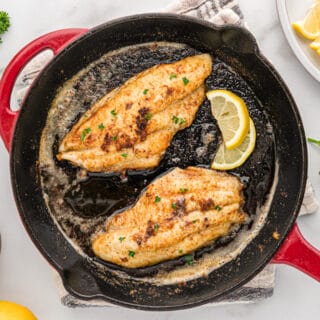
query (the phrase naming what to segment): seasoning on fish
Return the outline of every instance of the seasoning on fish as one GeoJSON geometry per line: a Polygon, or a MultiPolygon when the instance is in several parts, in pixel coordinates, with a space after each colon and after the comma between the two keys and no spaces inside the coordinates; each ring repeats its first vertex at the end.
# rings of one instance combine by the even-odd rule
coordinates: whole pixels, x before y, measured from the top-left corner
{"type": "Polygon", "coordinates": [[[102,259],[127,268],[138,268],[153,265],[163,261],[173,259],[183,255],[189,254],[199,248],[206,246],[219,237],[228,235],[233,226],[242,224],[246,219],[246,214],[241,210],[244,201],[242,193],[242,185],[238,178],[229,174],[208,169],[195,167],[189,167],[185,169],[176,168],[151,183],[142,194],[134,206],[112,216],[107,221],[104,232],[95,236],[92,243],[92,247],[95,254],[102,259]],[[119,241],[120,237],[125,237],[125,241],[119,241]],[[134,255],[128,256],[128,252],[134,252],[134,255]]]}
{"type": "Polygon", "coordinates": [[[127,81],[120,87],[113,90],[96,103],[85,113],[64,138],[59,147],[59,152],[57,156],[58,160],[67,160],[76,165],[95,172],[122,172],[128,169],[135,169],[139,170],[152,168],[158,165],[173,137],[177,132],[191,125],[197,111],[205,97],[204,82],[211,72],[212,66],[212,57],[206,53],[201,55],[191,56],[170,64],[159,64],[138,74],[127,81]]]}

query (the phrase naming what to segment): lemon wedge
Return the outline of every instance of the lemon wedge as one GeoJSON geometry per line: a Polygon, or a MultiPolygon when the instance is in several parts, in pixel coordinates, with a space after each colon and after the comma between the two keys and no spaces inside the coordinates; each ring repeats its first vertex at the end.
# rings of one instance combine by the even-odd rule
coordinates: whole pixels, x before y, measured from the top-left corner
{"type": "Polygon", "coordinates": [[[295,22],[292,25],[292,26],[296,32],[297,32],[304,37],[310,40],[313,40],[319,37],[320,37],[320,1],[315,1],[315,3],[313,4],[304,20],[295,22]]]}
{"type": "Polygon", "coordinates": [[[253,151],[255,147],[256,139],[256,132],[254,122],[250,117],[249,122],[249,131],[241,145],[231,150],[227,149],[225,144],[223,142],[218,149],[214,159],[211,165],[212,168],[218,170],[230,170],[238,167],[242,165],[246,161],[253,151]]]}
{"type": "Polygon", "coordinates": [[[315,50],[319,56],[320,54],[320,37],[319,37],[316,39],[309,45],[311,49],[315,50]]]}
{"type": "Polygon", "coordinates": [[[319,50],[320,48],[320,37],[316,39],[310,44],[310,48],[314,49],[315,50],[319,50]]]}
{"type": "Polygon", "coordinates": [[[211,104],[211,110],[213,115],[217,121],[221,132],[223,137],[224,143],[227,149],[231,150],[241,145],[245,138],[248,132],[249,128],[249,119],[250,119],[247,107],[244,101],[239,97],[231,92],[227,90],[211,90],[206,94],[211,104]]]}
{"type": "Polygon", "coordinates": [[[5,301],[0,301],[0,319],[3,320],[23,319],[24,320],[37,320],[36,318],[30,310],[23,306],[13,302],[5,301]]]}

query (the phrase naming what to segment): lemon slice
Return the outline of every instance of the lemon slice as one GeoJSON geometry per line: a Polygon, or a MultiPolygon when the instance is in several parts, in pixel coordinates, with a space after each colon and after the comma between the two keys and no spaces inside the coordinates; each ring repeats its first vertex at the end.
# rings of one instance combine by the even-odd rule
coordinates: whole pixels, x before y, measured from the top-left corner
{"type": "Polygon", "coordinates": [[[207,93],[207,98],[210,100],[212,113],[217,121],[223,137],[224,143],[227,149],[233,149],[241,145],[245,138],[248,132],[249,128],[249,121],[250,117],[246,105],[242,99],[228,90],[212,90],[207,93]]]}
{"type": "Polygon", "coordinates": [[[315,1],[315,2],[308,13],[304,20],[295,22],[291,25],[299,34],[308,39],[313,40],[319,37],[320,37],[320,1],[315,1]]]}
{"type": "Polygon", "coordinates": [[[253,151],[255,147],[256,139],[256,132],[255,128],[254,123],[250,117],[249,122],[249,131],[241,145],[231,150],[227,149],[223,142],[218,149],[212,164],[211,165],[212,168],[218,170],[230,170],[238,167],[242,165],[246,161],[253,151]]]}
{"type": "Polygon", "coordinates": [[[314,49],[315,50],[319,50],[320,48],[320,37],[316,39],[310,44],[310,48],[314,49]]]}
{"type": "Polygon", "coordinates": [[[319,37],[316,39],[309,45],[310,47],[311,48],[316,51],[319,56],[320,54],[320,37],[319,37]]]}
{"type": "Polygon", "coordinates": [[[318,49],[314,49],[319,56],[320,54],[320,46],[318,49]]]}
{"type": "Polygon", "coordinates": [[[23,306],[13,302],[5,301],[0,301],[0,319],[3,320],[23,319],[24,320],[37,320],[36,318],[30,310],[23,306]]]}

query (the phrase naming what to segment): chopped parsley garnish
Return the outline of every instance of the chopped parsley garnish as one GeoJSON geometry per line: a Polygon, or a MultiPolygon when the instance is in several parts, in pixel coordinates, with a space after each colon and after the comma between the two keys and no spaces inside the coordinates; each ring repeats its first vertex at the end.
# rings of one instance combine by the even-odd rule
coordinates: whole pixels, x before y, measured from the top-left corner
{"type": "Polygon", "coordinates": [[[197,219],[193,220],[193,222],[194,224],[198,222],[199,220],[200,219],[197,219]]]}
{"type": "Polygon", "coordinates": [[[169,79],[172,80],[173,78],[177,78],[177,75],[174,73],[170,74],[170,75],[169,79]]]}
{"type": "MultiPolygon", "coordinates": [[[[10,19],[8,13],[4,11],[0,11],[0,35],[1,35],[7,31],[10,26],[10,19]]],[[[0,36],[0,43],[2,43],[2,40],[0,36]]]]}
{"type": "Polygon", "coordinates": [[[126,153],[122,153],[121,156],[125,158],[129,155],[126,153]]]}
{"type": "Polygon", "coordinates": [[[174,115],[173,117],[172,115],[172,122],[176,124],[180,123],[179,122],[179,118],[178,117],[174,115]]]}
{"type": "Polygon", "coordinates": [[[148,93],[149,89],[144,89],[143,94],[146,95],[148,93]]]}
{"type": "Polygon", "coordinates": [[[125,237],[119,237],[119,241],[121,242],[125,240],[125,237]]]}
{"type": "Polygon", "coordinates": [[[181,125],[186,122],[186,120],[182,118],[180,118],[179,121],[179,125],[181,125]]]}
{"type": "Polygon", "coordinates": [[[178,252],[180,253],[178,254],[180,254],[184,253],[183,252],[182,248],[181,250],[180,248],[178,252]]]}
{"type": "Polygon", "coordinates": [[[189,265],[192,265],[194,261],[193,260],[193,256],[191,255],[188,255],[184,256],[184,258],[185,262],[189,265]]]}
{"type": "Polygon", "coordinates": [[[155,224],[154,226],[154,230],[157,232],[159,228],[159,224],[155,224]]]}
{"type": "Polygon", "coordinates": [[[311,143],[313,143],[320,147],[320,140],[318,140],[311,138],[307,138],[307,141],[311,143]]]}
{"type": "Polygon", "coordinates": [[[223,209],[218,205],[217,204],[214,208],[215,210],[220,211],[223,209]]]}
{"type": "Polygon", "coordinates": [[[117,115],[116,111],[113,109],[114,110],[110,110],[112,111],[110,112],[112,116],[116,117],[117,115]]]}
{"type": "Polygon", "coordinates": [[[99,129],[102,130],[106,127],[102,124],[104,123],[100,123],[98,126],[99,129]]]}
{"type": "Polygon", "coordinates": [[[176,203],[172,203],[171,206],[174,210],[175,209],[177,208],[177,204],[176,203]]]}
{"type": "Polygon", "coordinates": [[[133,251],[129,250],[128,252],[128,256],[133,257],[135,256],[135,251],[133,251]]]}
{"type": "Polygon", "coordinates": [[[148,113],[144,116],[145,121],[146,120],[150,120],[152,118],[152,114],[148,113]]]}
{"type": "Polygon", "coordinates": [[[182,78],[184,85],[187,85],[189,82],[189,80],[185,77],[182,78]]]}
{"type": "Polygon", "coordinates": [[[155,199],[155,203],[159,203],[161,200],[162,199],[158,196],[156,196],[155,199]]]}
{"type": "Polygon", "coordinates": [[[187,188],[181,188],[179,189],[180,193],[185,193],[189,191],[189,189],[187,188]]]}
{"type": "Polygon", "coordinates": [[[180,118],[174,115],[173,117],[172,115],[172,122],[175,124],[177,124],[181,125],[187,121],[183,118],[180,118]]]}
{"type": "Polygon", "coordinates": [[[81,134],[80,139],[82,141],[84,141],[87,135],[90,133],[91,129],[92,128],[87,128],[83,130],[81,134]]]}
{"type": "Polygon", "coordinates": [[[112,140],[115,141],[117,141],[117,136],[115,134],[113,137],[112,135],[112,140]]]}

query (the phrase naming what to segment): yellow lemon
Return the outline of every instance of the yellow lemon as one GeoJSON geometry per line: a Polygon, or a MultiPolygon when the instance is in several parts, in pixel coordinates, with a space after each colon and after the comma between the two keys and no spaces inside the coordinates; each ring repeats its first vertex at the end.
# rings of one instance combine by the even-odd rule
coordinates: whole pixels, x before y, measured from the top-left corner
{"type": "Polygon", "coordinates": [[[302,21],[298,21],[293,23],[292,26],[299,34],[308,39],[313,40],[319,37],[320,37],[320,1],[316,1],[310,9],[306,17],[302,21]]]}
{"type": "Polygon", "coordinates": [[[212,164],[211,167],[217,170],[230,170],[238,167],[242,165],[246,161],[253,151],[255,147],[256,139],[256,132],[253,120],[250,117],[249,122],[250,124],[249,131],[241,145],[231,150],[227,149],[223,142],[218,149],[212,164]]]}
{"type": "Polygon", "coordinates": [[[310,44],[310,48],[314,49],[315,50],[319,50],[320,48],[320,37],[316,39],[310,44]]]}
{"type": "Polygon", "coordinates": [[[0,319],[3,320],[37,320],[37,319],[30,310],[23,306],[13,302],[5,301],[0,301],[0,319]]]}
{"type": "Polygon", "coordinates": [[[311,48],[316,51],[319,56],[320,54],[320,37],[319,37],[313,41],[310,45],[310,49],[311,48]]]}
{"type": "Polygon", "coordinates": [[[207,97],[211,104],[211,110],[213,115],[217,121],[219,127],[223,137],[224,143],[227,149],[233,149],[241,145],[245,138],[248,132],[249,128],[249,115],[247,107],[244,101],[239,97],[233,93],[227,90],[212,90],[207,93],[207,97]]]}

